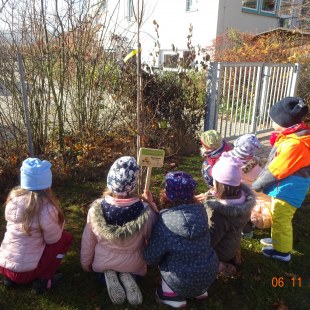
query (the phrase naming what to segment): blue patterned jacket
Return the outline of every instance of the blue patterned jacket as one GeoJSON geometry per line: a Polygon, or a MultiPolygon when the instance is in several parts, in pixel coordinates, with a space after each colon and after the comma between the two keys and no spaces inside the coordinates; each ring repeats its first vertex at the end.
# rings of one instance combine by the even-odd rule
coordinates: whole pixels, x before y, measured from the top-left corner
{"type": "Polygon", "coordinates": [[[204,293],[215,280],[218,272],[218,259],[215,251],[211,248],[207,214],[202,204],[193,204],[189,205],[182,205],[163,210],[159,214],[158,221],[154,228],[148,245],[144,252],[144,258],[148,264],[158,265],[163,279],[174,292],[179,295],[188,298],[196,297],[204,293]]]}

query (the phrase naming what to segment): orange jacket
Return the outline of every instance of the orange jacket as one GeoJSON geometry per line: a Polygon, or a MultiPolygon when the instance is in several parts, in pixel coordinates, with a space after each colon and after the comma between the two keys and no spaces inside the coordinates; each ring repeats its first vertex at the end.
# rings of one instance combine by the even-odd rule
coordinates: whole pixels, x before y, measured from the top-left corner
{"type": "Polygon", "coordinates": [[[283,179],[293,174],[302,168],[310,165],[310,135],[299,136],[296,132],[288,135],[284,135],[280,133],[275,143],[276,151],[276,157],[269,163],[268,168],[269,170],[274,176],[277,180],[283,179]]]}
{"type": "Polygon", "coordinates": [[[310,185],[310,127],[304,125],[297,128],[297,124],[295,128],[288,128],[286,132],[279,133],[277,137],[273,148],[270,153],[267,164],[262,172],[254,182],[253,181],[252,188],[256,191],[262,191],[270,196],[283,200],[295,207],[299,208],[304,200],[310,185]]]}

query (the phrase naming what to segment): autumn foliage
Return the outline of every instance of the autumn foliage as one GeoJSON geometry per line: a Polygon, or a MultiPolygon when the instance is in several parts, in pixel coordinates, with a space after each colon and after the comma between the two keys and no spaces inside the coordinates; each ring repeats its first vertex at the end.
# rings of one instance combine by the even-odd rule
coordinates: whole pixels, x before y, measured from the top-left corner
{"type": "Polygon", "coordinates": [[[310,63],[310,34],[304,35],[301,32],[297,31],[276,30],[258,35],[240,32],[236,30],[232,29],[217,37],[211,49],[212,50],[215,61],[242,62],[264,62],[289,63],[293,62],[310,63]]]}

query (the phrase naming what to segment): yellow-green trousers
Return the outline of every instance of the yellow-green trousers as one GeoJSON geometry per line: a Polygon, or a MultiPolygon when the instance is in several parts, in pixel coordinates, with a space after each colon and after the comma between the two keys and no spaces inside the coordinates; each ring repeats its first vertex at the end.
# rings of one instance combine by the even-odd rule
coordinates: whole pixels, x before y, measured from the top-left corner
{"type": "Polygon", "coordinates": [[[271,235],[273,248],[277,251],[284,253],[291,252],[293,247],[293,235],[292,220],[295,213],[297,209],[285,201],[272,197],[271,211],[272,215],[272,220],[271,235]]]}

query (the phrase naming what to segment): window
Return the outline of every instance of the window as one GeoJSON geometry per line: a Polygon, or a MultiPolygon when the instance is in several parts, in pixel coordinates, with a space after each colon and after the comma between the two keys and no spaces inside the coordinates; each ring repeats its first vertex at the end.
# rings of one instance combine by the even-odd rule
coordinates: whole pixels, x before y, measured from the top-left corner
{"type": "Polygon", "coordinates": [[[255,1],[251,0],[243,0],[242,2],[242,6],[246,8],[253,9],[257,10],[258,6],[257,0],[256,1],[254,0],[255,1]]]}
{"type": "Polygon", "coordinates": [[[164,54],[164,58],[163,67],[168,68],[177,68],[178,66],[178,64],[179,54],[164,54]]]}
{"type": "Polygon", "coordinates": [[[276,1],[272,0],[262,0],[262,11],[269,12],[273,12],[274,14],[275,10],[276,1]]]}
{"type": "Polygon", "coordinates": [[[133,0],[127,0],[127,18],[129,21],[133,20],[134,16],[133,0]]]}
{"type": "Polygon", "coordinates": [[[104,12],[108,11],[107,10],[107,0],[103,1],[101,3],[101,10],[104,12]]]}
{"type": "Polygon", "coordinates": [[[258,14],[263,15],[272,16],[276,16],[276,13],[280,0],[242,0],[242,11],[245,12],[258,14]]]}
{"type": "Polygon", "coordinates": [[[196,11],[198,10],[197,6],[198,2],[198,0],[186,0],[186,11],[189,12],[196,11]]]}

